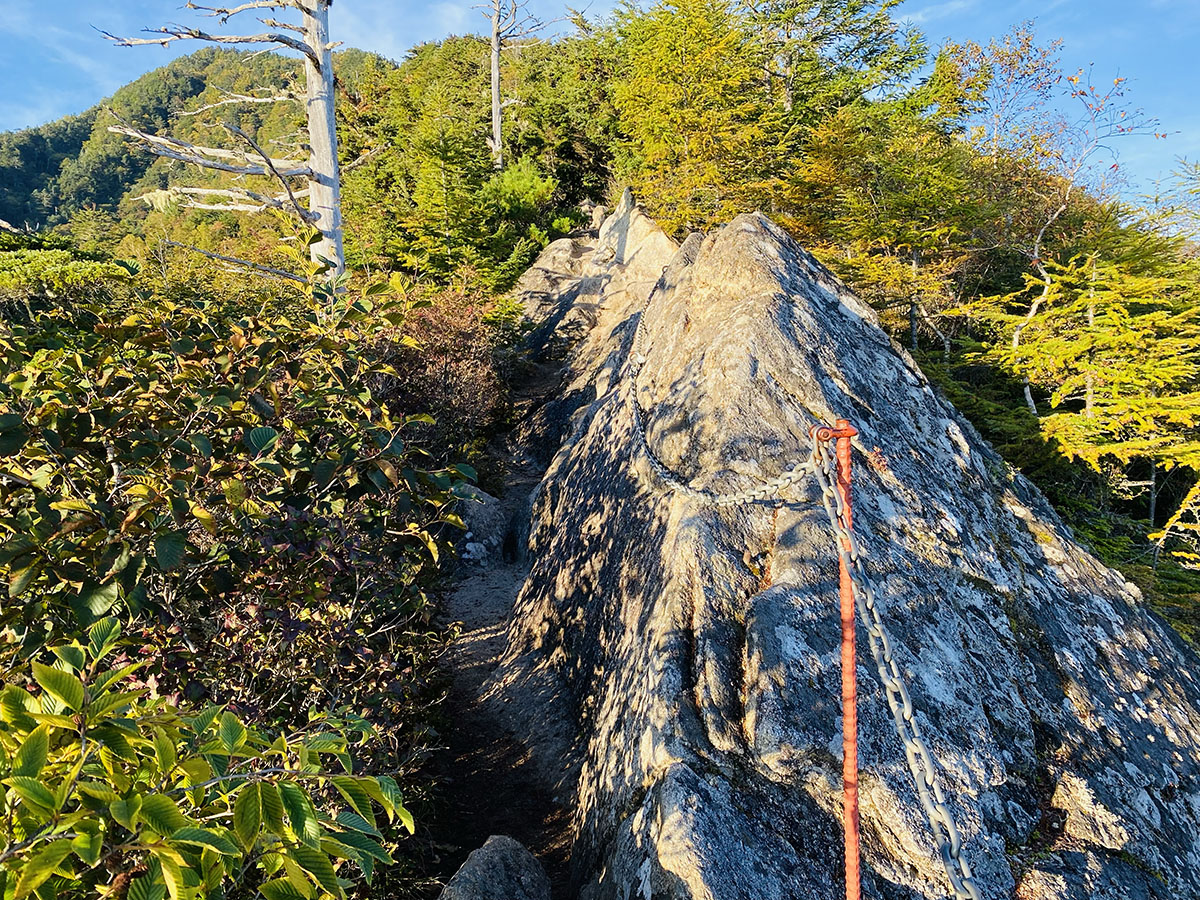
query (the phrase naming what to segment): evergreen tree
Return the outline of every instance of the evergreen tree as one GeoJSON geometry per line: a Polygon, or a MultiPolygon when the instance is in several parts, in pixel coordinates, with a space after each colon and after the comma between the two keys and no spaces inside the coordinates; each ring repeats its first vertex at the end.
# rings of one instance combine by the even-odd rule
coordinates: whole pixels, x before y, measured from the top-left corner
{"type": "Polygon", "coordinates": [[[770,208],[773,191],[793,154],[793,141],[781,109],[772,105],[764,74],[765,52],[726,0],[662,0],[644,13],[627,6],[619,15],[618,28],[624,53],[625,75],[616,88],[615,98],[625,139],[618,154],[617,170],[669,231],[702,230],[750,208],[770,208]]]}

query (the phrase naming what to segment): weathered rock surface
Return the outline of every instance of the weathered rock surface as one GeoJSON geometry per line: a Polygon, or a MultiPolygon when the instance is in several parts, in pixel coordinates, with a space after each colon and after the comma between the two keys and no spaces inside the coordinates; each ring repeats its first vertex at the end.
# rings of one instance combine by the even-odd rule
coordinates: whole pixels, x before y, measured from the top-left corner
{"type": "Polygon", "coordinates": [[[466,528],[459,541],[458,559],[468,562],[483,565],[501,555],[508,522],[503,507],[498,499],[471,485],[463,485],[458,490],[459,499],[457,508],[466,528]]]}
{"type": "Polygon", "coordinates": [[[472,852],[463,865],[441,892],[439,900],[551,900],[550,882],[537,859],[519,842],[507,836],[490,836],[482,847],[472,852]]]}
{"type": "MultiPolygon", "coordinates": [[[[1081,549],[1038,491],[1006,465],[882,332],[872,311],[765,217],[749,214],[679,249],[627,199],[605,222],[595,254],[580,259],[569,244],[553,244],[524,285],[530,313],[572,329],[568,384],[538,421],[553,460],[533,503],[529,545],[532,569],[519,597],[491,692],[510,704],[532,747],[575,800],[572,894],[596,900],[835,898],[842,896],[838,635],[834,544],[814,480],[799,484],[786,505],[710,508],[665,490],[637,449],[630,403],[635,390],[646,413],[646,439],[667,466],[697,487],[737,491],[777,474],[808,454],[810,425],[844,416],[856,423],[855,522],[915,706],[984,898],[1200,898],[1200,658],[1142,605],[1136,589],[1081,549]],[[646,296],[646,363],[632,384],[629,352],[646,296]],[[554,712],[559,724],[543,727],[539,710],[554,712]]],[[[889,898],[944,898],[948,886],[863,638],[860,644],[860,748],[865,896],[889,898]]]]}

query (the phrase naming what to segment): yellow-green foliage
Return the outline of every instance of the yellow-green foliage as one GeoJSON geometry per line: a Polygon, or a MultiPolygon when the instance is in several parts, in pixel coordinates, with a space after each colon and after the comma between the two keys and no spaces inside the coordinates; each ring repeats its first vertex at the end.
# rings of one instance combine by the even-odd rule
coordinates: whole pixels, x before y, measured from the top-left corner
{"type": "Polygon", "coordinates": [[[68,294],[90,294],[102,290],[107,283],[127,279],[131,274],[129,269],[114,262],[82,259],[70,251],[55,249],[24,249],[10,252],[0,252],[0,297],[62,296],[68,294]]]}
{"type": "Polygon", "coordinates": [[[647,202],[668,232],[706,228],[765,201],[774,175],[788,162],[787,129],[779,110],[769,104],[763,87],[765,54],[726,0],[664,0],[645,13],[628,9],[619,21],[626,75],[615,88],[615,100],[628,141],[623,146],[617,170],[629,180],[638,196],[647,202]]]}

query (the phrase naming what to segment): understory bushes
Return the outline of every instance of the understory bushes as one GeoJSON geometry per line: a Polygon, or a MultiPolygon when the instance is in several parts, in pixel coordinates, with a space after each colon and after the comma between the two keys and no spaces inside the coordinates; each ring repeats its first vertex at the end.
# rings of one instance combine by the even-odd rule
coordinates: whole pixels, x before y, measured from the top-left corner
{"type": "Polygon", "coordinates": [[[415,442],[444,461],[461,460],[480,464],[487,439],[506,423],[509,413],[508,382],[519,356],[518,346],[524,334],[521,308],[510,298],[496,298],[472,270],[461,272],[449,285],[412,290],[414,308],[406,323],[403,340],[380,339],[376,352],[394,371],[377,376],[377,392],[395,416],[409,417],[433,410],[434,416],[413,423],[415,442]]]}
{"type": "Polygon", "coordinates": [[[158,286],[126,267],[26,246],[0,253],[0,268],[30,282],[52,262],[66,287],[86,268],[88,290],[8,290],[0,321],[0,566],[8,591],[0,613],[0,741],[1,804],[0,878],[15,898],[102,895],[157,900],[257,891],[272,900],[342,896],[392,857],[413,821],[402,797],[426,747],[423,708],[436,698],[427,676],[440,643],[431,626],[430,588],[460,474],[410,444],[412,431],[429,416],[396,412],[372,388],[399,373],[377,351],[414,344],[405,334],[415,302],[383,285],[354,285],[332,295],[299,242],[291,264],[308,267],[309,289],[276,286],[234,294],[207,283],[158,286]]]}

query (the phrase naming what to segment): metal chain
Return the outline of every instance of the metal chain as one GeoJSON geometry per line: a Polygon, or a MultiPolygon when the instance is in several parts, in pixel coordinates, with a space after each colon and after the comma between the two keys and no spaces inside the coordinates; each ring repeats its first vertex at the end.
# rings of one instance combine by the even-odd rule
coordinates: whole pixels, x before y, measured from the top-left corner
{"type": "Polygon", "coordinates": [[[693,487],[670,469],[655,453],[650,446],[645,431],[644,415],[637,397],[637,377],[646,362],[644,332],[642,327],[652,290],[639,313],[634,335],[630,377],[631,387],[631,400],[635,437],[638,447],[646,458],[655,474],[668,490],[710,506],[727,507],[765,501],[782,495],[793,485],[802,480],[814,470],[814,462],[811,456],[777,476],[740,492],[722,493],[693,487]]]}
{"type": "Polygon", "coordinates": [[[811,473],[816,476],[838,553],[849,571],[857,609],[867,628],[870,649],[918,793],[954,893],[955,900],[982,900],[967,860],[961,855],[961,838],[941,788],[931,754],[914,715],[914,709],[881,617],[874,587],[863,562],[853,531],[846,524],[846,511],[840,493],[836,490],[837,462],[830,441],[818,439],[814,429],[811,455],[779,476],[744,491],[726,494],[695,488],[674,473],[653,451],[647,440],[643,413],[637,398],[637,377],[646,362],[643,323],[653,290],[640,311],[633,339],[631,368],[631,402],[636,442],[658,479],[671,491],[710,506],[733,506],[775,498],[811,473]]]}
{"type": "Polygon", "coordinates": [[[837,549],[849,572],[859,615],[867,625],[870,649],[894,720],[896,731],[902,742],[909,767],[955,895],[956,900],[980,900],[980,894],[967,861],[961,854],[961,839],[940,785],[930,751],[922,736],[904,680],[882,620],[873,583],[867,572],[853,531],[845,525],[846,512],[841,496],[836,489],[837,463],[828,441],[821,441],[814,436],[813,448],[814,472],[820,486],[822,498],[835,538],[837,549]]]}

